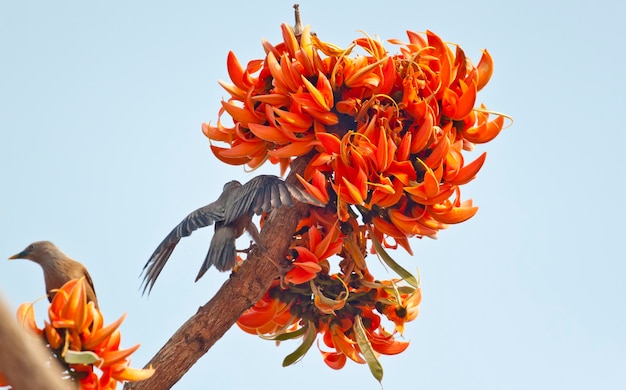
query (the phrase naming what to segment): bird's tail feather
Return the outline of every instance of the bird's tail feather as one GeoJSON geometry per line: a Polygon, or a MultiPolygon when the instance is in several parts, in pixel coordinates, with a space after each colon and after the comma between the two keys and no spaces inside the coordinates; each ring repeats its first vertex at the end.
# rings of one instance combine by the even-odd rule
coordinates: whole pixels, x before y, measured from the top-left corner
{"type": "Polygon", "coordinates": [[[207,255],[196,278],[197,282],[211,266],[215,266],[218,270],[222,272],[233,269],[236,262],[236,249],[235,242],[236,240],[235,229],[229,226],[216,226],[215,232],[212,239],[207,255]]]}

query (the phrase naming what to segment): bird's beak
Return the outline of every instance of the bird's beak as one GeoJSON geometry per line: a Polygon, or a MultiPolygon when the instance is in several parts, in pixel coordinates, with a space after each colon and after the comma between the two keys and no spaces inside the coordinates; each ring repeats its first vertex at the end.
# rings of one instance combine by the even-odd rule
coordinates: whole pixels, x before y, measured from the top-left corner
{"type": "Polygon", "coordinates": [[[11,255],[8,259],[10,260],[17,259],[22,259],[25,254],[24,252],[21,252],[16,254],[12,256],[11,255]]]}

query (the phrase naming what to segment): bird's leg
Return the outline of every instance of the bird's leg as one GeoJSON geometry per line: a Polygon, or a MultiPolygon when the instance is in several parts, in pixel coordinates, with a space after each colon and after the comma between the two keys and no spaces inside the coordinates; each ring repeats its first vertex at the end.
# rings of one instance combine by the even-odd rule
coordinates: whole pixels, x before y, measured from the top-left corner
{"type": "Polygon", "coordinates": [[[239,253],[244,253],[249,254],[252,250],[255,244],[256,243],[252,240],[251,240],[248,248],[242,249],[236,249],[236,252],[239,253]]]}
{"type": "Polygon", "coordinates": [[[282,284],[283,277],[287,269],[287,267],[280,266],[280,265],[268,256],[264,254],[265,249],[261,243],[260,234],[255,224],[251,221],[247,225],[246,230],[250,235],[253,239],[254,243],[252,241],[250,247],[243,251],[248,253],[254,250],[258,250],[262,251],[258,254],[260,255],[269,261],[280,271],[280,275],[281,283],[282,284]]]}
{"type": "Polygon", "coordinates": [[[236,253],[244,253],[248,254],[254,249],[255,245],[263,249],[260,243],[261,241],[260,234],[256,226],[251,219],[245,227],[245,229],[249,234],[253,240],[251,240],[248,248],[244,249],[236,249],[236,253]]]}
{"type": "MultiPolygon", "coordinates": [[[[251,220],[246,227],[246,230],[250,235],[255,243],[263,249],[262,245],[261,244],[261,239],[260,234],[256,226],[252,220],[251,220]]],[[[251,246],[249,247],[252,247],[252,243],[251,246]]]]}
{"type": "Polygon", "coordinates": [[[256,226],[252,220],[246,225],[246,230],[253,239],[250,243],[250,245],[248,248],[241,250],[237,250],[237,252],[242,252],[248,254],[256,247],[262,251],[264,251],[264,247],[261,244],[261,239],[260,234],[256,226]]]}

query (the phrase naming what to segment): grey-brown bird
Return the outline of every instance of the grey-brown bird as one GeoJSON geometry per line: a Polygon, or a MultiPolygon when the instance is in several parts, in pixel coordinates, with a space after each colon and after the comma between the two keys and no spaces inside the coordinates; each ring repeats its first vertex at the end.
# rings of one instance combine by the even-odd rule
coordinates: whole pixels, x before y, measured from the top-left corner
{"type": "Polygon", "coordinates": [[[223,191],[216,201],[194,211],[187,216],[170,232],[156,249],[144,267],[143,292],[150,291],[174,249],[182,237],[188,236],[195,230],[215,223],[215,229],[208,252],[195,280],[199,280],[210,267],[214,266],[220,271],[232,270],[236,263],[236,251],[235,242],[246,230],[256,243],[260,245],[260,238],[259,233],[253,221],[253,216],[269,212],[273,209],[283,206],[293,206],[293,200],[321,207],[325,206],[315,198],[301,189],[286,183],[277,176],[269,175],[261,175],[252,179],[243,185],[237,181],[230,181],[224,185],[223,191]]]}
{"type": "Polygon", "coordinates": [[[93,282],[87,270],[83,264],[70,258],[50,241],[37,241],[29,245],[21,252],[9,257],[10,260],[15,259],[28,259],[40,265],[43,270],[46,291],[51,302],[57,290],[70,280],[85,277],[87,284],[87,289],[86,293],[88,301],[93,301],[97,308],[98,304],[93,282]]]}

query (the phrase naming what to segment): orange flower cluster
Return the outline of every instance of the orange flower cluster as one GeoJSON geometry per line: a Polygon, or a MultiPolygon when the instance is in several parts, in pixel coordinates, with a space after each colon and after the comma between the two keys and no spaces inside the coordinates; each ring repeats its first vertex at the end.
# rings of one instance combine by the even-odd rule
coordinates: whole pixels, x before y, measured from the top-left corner
{"type": "Polygon", "coordinates": [[[421,294],[415,278],[391,259],[384,249],[401,247],[413,254],[408,239],[412,237],[436,237],[438,231],[471,218],[477,211],[471,200],[461,200],[460,187],[473,179],[485,161],[486,153],[466,164],[462,151],[471,151],[476,143],[485,143],[496,137],[504,126],[505,115],[492,113],[483,106],[475,107],[477,94],[489,81],[494,67],[491,56],[485,49],[477,66],[473,64],[458,45],[450,45],[430,31],[420,34],[409,31],[406,44],[396,39],[388,41],[400,47],[398,54],[389,54],[380,41],[367,36],[356,39],[346,50],[322,41],[306,27],[296,36],[292,28],[284,23],[282,27],[283,42],[275,46],[264,40],[265,58],[251,61],[244,68],[231,51],[228,55],[227,66],[232,83],[219,82],[231,97],[222,103],[216,125],[203,124],[202,131],[210,140],[225,143],[226,148],[210,144],[213,152],[222,162],[255,168],[267,161],[280,165],[283,175],[294,158],[304,157],[308,164],[299,179],[304,188],[327,206],[311,209],[294,234],[290,258],[293,266],[283,279],[288,285],[276,285],[252,308],[241,317],[239,324],[245,331],[282,339],[314,333],[323,335],[324,344],[335,351],[323,352],[325,363],[334,368],[341,368],[348,357],[357,362],[367,362],[374,373],[377,353],[400,353],[406,346],[381,327],[381,315],[396,324],[396,331],[402,332],[404,323],[416,317],[421,294]],[[397,281],[376,281],[369,273],[365,259],[368,253],[376,253],[409,284],[401,287],[397,281]],[[340,272],[331,275],[329,257],[339,257],[340,272]],[[221,118],[226,113],[232,118],[233,126],[223,124],[221,118]],[[352,56],[357,49],[365,53],[352,56]]]}
{"type": "Polygon", "coordinates": [[[320,349],[325,363],[333,369],[339,369],[344,366],[348,358],[358,363],[370,363],[369,358],[378,354],[393,355],[403,352],[408,346],[410,342],[395,339],[396,332],[403,333],[404,323],[416,319],[421,298],[421,289],[407,286],[399,288],[393,284],[399,281],[374,282],[371,277],[361,278],[353,274],[348,284],[338,276],[321,273],[312,282],[285,288],[277,280],[263,298],[241,316],[237,323],[240,328],[248,333],[276,340],[287,340],[307,334],[312,335],[304,346],[285,359],[285,365],[295,362],[307,352],[316,334],[321,334],[323,342],[330,351],[320,349]],[[383,327],[380,313],[396,324],[394,332],[389,332],[383,327]]]}
{"type": "Polygon", "coordinates": [[[367,37],[357,39],[346,50],[321,41],[306,28],[298,39],[289,25],[282,25],[284,43],[274,46],[263,40],[266,59],[250,61],[245,70],[231,51],[226,64],[233,84],[220,82],[232,97],[222,102],[220,117],[226,112],[233,118],[234,126],[226,127],[219,118],[216,126],[203,123],[203,132],[210,140],[226,142],[230,148],[211,146],[214,153],[221,161],[231,164],[246,164],[254,169],[267,160],[280,164],[284,173],[293,158],[313,152],[302,181],[309,192],[325,203],[335,203],[340,221],[348,220],[348,205],[354,205],[363,210],[378,237],[391,236],[410,252],[406,236],[435,237],[439,230],[471,218],[477,211],[470,200],[461,202],[459,187],[473,179],[484,163],[486,153],[466,165],[461,150],[472,150],[475,143],[485,143],[497,136],[504,124],[504,114],[489,121],[490,113],[484,107],[474,108],[477,92],[484,87],[492,74],[493,62],[486,49],[477,66],[473,65],[458,45],[455,52],[434,33],[428,31],[423,35],[408,32],[409,43],[401,45],[400,54],[390,55],[379,41],[367,37]],[[357,47],[364,49],[368,55],[352,57],[347,56],[357,47]]]}
{"type": "Polygon", "coordinates": [[[35,321],[34,308],[32,303],[24,303],[17,309],[18,320],[36,334],[42,336],[55,357],[62,363],[66,370],[68,380],[76,381],[81,389],[115,389],[119,381],[141,381],[153,375],[154,369],[138,369],[130,368],[128,358],[140,345],[123,350],[119,349],[121,334],[119,328],[126,315],[105,327],[102,314],[91,302],[87,302],[84,278],[71,280],[57,291],[48,309],[49,321],[44,321],[44,327],[40,330],[35,321]],[[99,377],[94,368],[101,372],[99,377]]]}
{"type": "MultiPolygon", "coordinates": [[[[290,364],[303,356],[311,345],[315,335],[321,334],[324,343],[331,351],[321,350],[325,363],[331,368],[339,369],[344,366],[348,358],[358,363],[375,363],[377,354],[397,354],[408,348],[408,342],[395,340],[395,334],[403,332],[405,323],[417,317],[421,294],[418,282],[408,272],[401,270],[408,285],[401,285],[401,280],[385,281],[376,281],[365,266],[365,236],[356,238],[353,229],[348,223],[324,225],[322,216],[311,209],[311,214],[300,221],[298,231],[293,237],[292,252],[290,256],[292,267],[281,280],[276,280],[264,297],[238,319],[238,326],[246,332],[277,340],[286,340],[306,334],[304,346],[286,358],[285,364],[290,364]],[[339,264],[340,272],[332,274],[329,259],[336,255],[343,259],[339,264]],[[395,330],[391,333],[386,330],[381,321],[382,316],[395,324],[395,330]]],[[[401,269],[388,257],[387,263],[395,268],[401,269]]],[[[387,255],[381,246],[380,252],[387,255]]]]}

